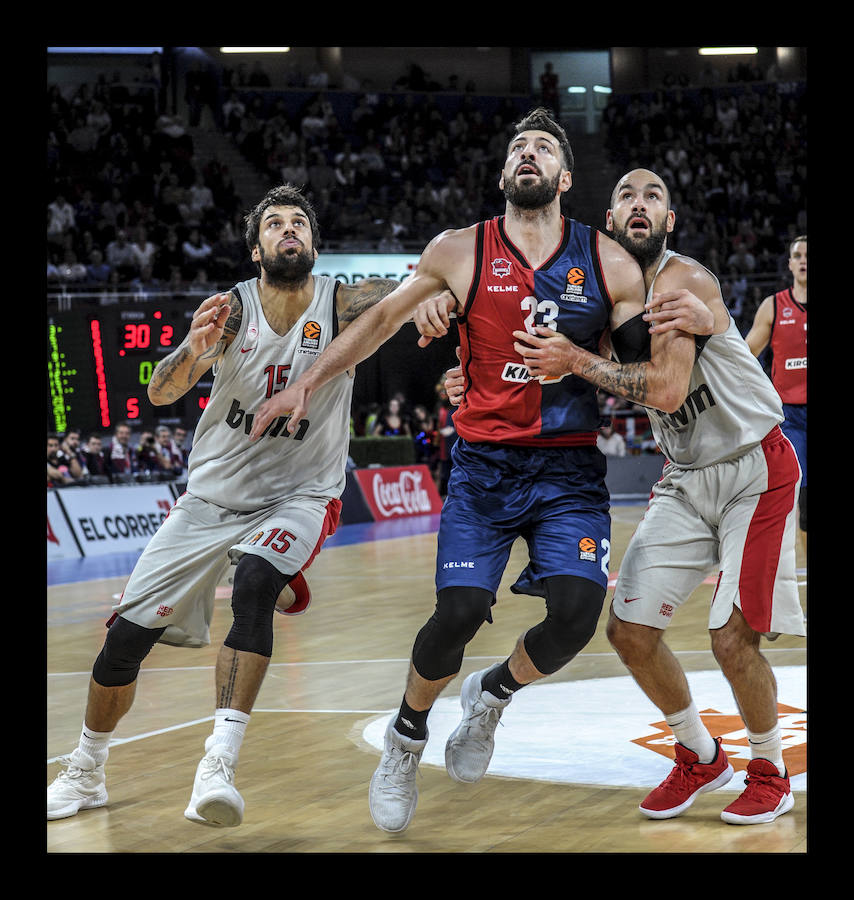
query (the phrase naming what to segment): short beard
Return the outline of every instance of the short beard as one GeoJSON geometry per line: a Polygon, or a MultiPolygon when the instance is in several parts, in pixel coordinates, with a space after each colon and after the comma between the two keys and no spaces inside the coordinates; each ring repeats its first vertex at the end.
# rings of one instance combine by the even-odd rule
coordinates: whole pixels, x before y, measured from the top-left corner
{"type": "Polygon", "coordinates": [[[510,180],[505,179],[504,194],[507,201],[515,207],[524,210],[534,210],[541,209],[549,205],[557,197],[560,172],[551,180],[542,179],[532,184],[521,185],[514,176],[510,180]]]}
{"type": "Polygon", "coordinates": [[[657,229],[650,228],[649,234],[644,238],[640,240],[631,236],[627,228],[614,232],[614,239],[633,256],[644,269],[657,259],[664,245],[667,233],[664,225],[657,229]]]}
{"type": "Polygon", "coordinates": [[[260,264],[266,275],[268,282],[275,287],[292,289],[305,283],[315,264],[315,260],[312,251],[305,249],[294,252],[288,251],[268,257],[259,245],[260,257],[260,264]]]}

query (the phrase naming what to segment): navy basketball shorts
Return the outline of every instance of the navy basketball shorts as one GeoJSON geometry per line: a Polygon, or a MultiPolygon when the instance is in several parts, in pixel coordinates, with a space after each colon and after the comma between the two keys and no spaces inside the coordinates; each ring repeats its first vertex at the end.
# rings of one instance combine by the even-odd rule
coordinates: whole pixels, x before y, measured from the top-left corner
{"type": "Polygon", "coordinates": [[[522,537],[527,543],[530,561],[511,591],[545,597],[541,579],[556,575],[574,575],[587,578],[607,588],[610,551],[609,495],[605,484],[606,458],[596,447],[559,447],[533,448],[484,443],[471,443],[459,438],[452,451],[453,465],[440,521],[437,543],[436,590],[454,586],[480,587],[496,594],[516,538],[522,537]]]}
{"type": "Polygon", "coordinates": [[[795,450],[801,470],[801,488],[805,488],[807,484],[807,405],[783,404],[784,420],[780,427],[783,432],[792,444],[795,450]]]}

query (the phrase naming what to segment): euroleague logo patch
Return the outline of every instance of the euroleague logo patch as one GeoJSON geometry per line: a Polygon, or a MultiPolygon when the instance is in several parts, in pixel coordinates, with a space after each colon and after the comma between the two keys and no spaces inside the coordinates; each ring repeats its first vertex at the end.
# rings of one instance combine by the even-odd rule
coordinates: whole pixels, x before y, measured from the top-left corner
{"type": "Polygon", "coordinates": [[[308,349],[319,349],[321,330],[320,324],[314,321],[308,321],[303,327],[301,343],[301,347],[308,349]]]}
{"type": "Polygon", "coordinates": [[[572,267],[566,274],[566,281],[565,292],[561,295],[561,299],[579,302],[586,302],[587,298],[583,296],[583,292],[586,279],[585,271],[579,267],[572,267]]]}
{"type": "MultiPolygon", "coordinates": [[[[705,709],[700,714],[700,718],[713,738],[721,737],[722,748],[727,755],[731,764],[736,771],[746,770],[751,754],[747,733],[742,719],[737,715],[723,714],[714,709],[705,709]]],[[[779,703],[777,707],[781,737],[783,745],[783,759],[790,777],[807,772],[807,715],[805,710],[779,703]]],[[[662,721],[650,724],[659,731],[644,737],[636,738],[632,742],[669,758],[673,758],[673,750],[676,740],[666,722],[662,721]]]]}
{"type": "Polygon", "coordinates": [[[584,537],[579,540],[578,545],[579,559],[582,560],[595,562],[597,558],[597,546],[595,540],[589,537],[584,537]]]}

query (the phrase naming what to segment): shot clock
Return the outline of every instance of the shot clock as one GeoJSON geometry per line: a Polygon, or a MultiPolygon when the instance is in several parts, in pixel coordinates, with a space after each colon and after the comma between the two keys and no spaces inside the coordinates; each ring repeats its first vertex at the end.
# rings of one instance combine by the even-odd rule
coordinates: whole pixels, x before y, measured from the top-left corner
{"type": "Polygon", "coordinates": [[[168,302],[128,303],[85,311],[54,312],[47,318],[48,388],[48,430],[62,432],[73,426],[85,431],[111,432],[117,423],[127,422],[135,430],[179,421],[193,428],[209,398],[213,375],[208,374],[180,400],[168,406],[154,406],[147,398],[147,387],[157,363],[175,349],[186,336],[197,303],[168,302]]]}

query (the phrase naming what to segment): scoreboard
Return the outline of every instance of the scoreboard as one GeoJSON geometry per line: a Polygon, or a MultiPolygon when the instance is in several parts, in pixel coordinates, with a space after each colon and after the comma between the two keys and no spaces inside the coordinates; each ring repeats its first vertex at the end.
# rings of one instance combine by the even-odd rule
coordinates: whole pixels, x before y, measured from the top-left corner
{"type": "Polygon", "coordinates": [[[210,371],[182,398],[169,406],[154,406],[147,397],[147,387],[157,363],[177,348],[185,337],[198,302],[182,302],[167,297],[164,302],[128,303],[93,310],[51,312],[47,318],[47,343],[48,431],[64,432],[68,427],[77,427],[83,432],[99,432],[107,436],[118,423],[127,423],[135,430],[180,422],[192,430],[209,398],[213,377],[210,371]]]}

